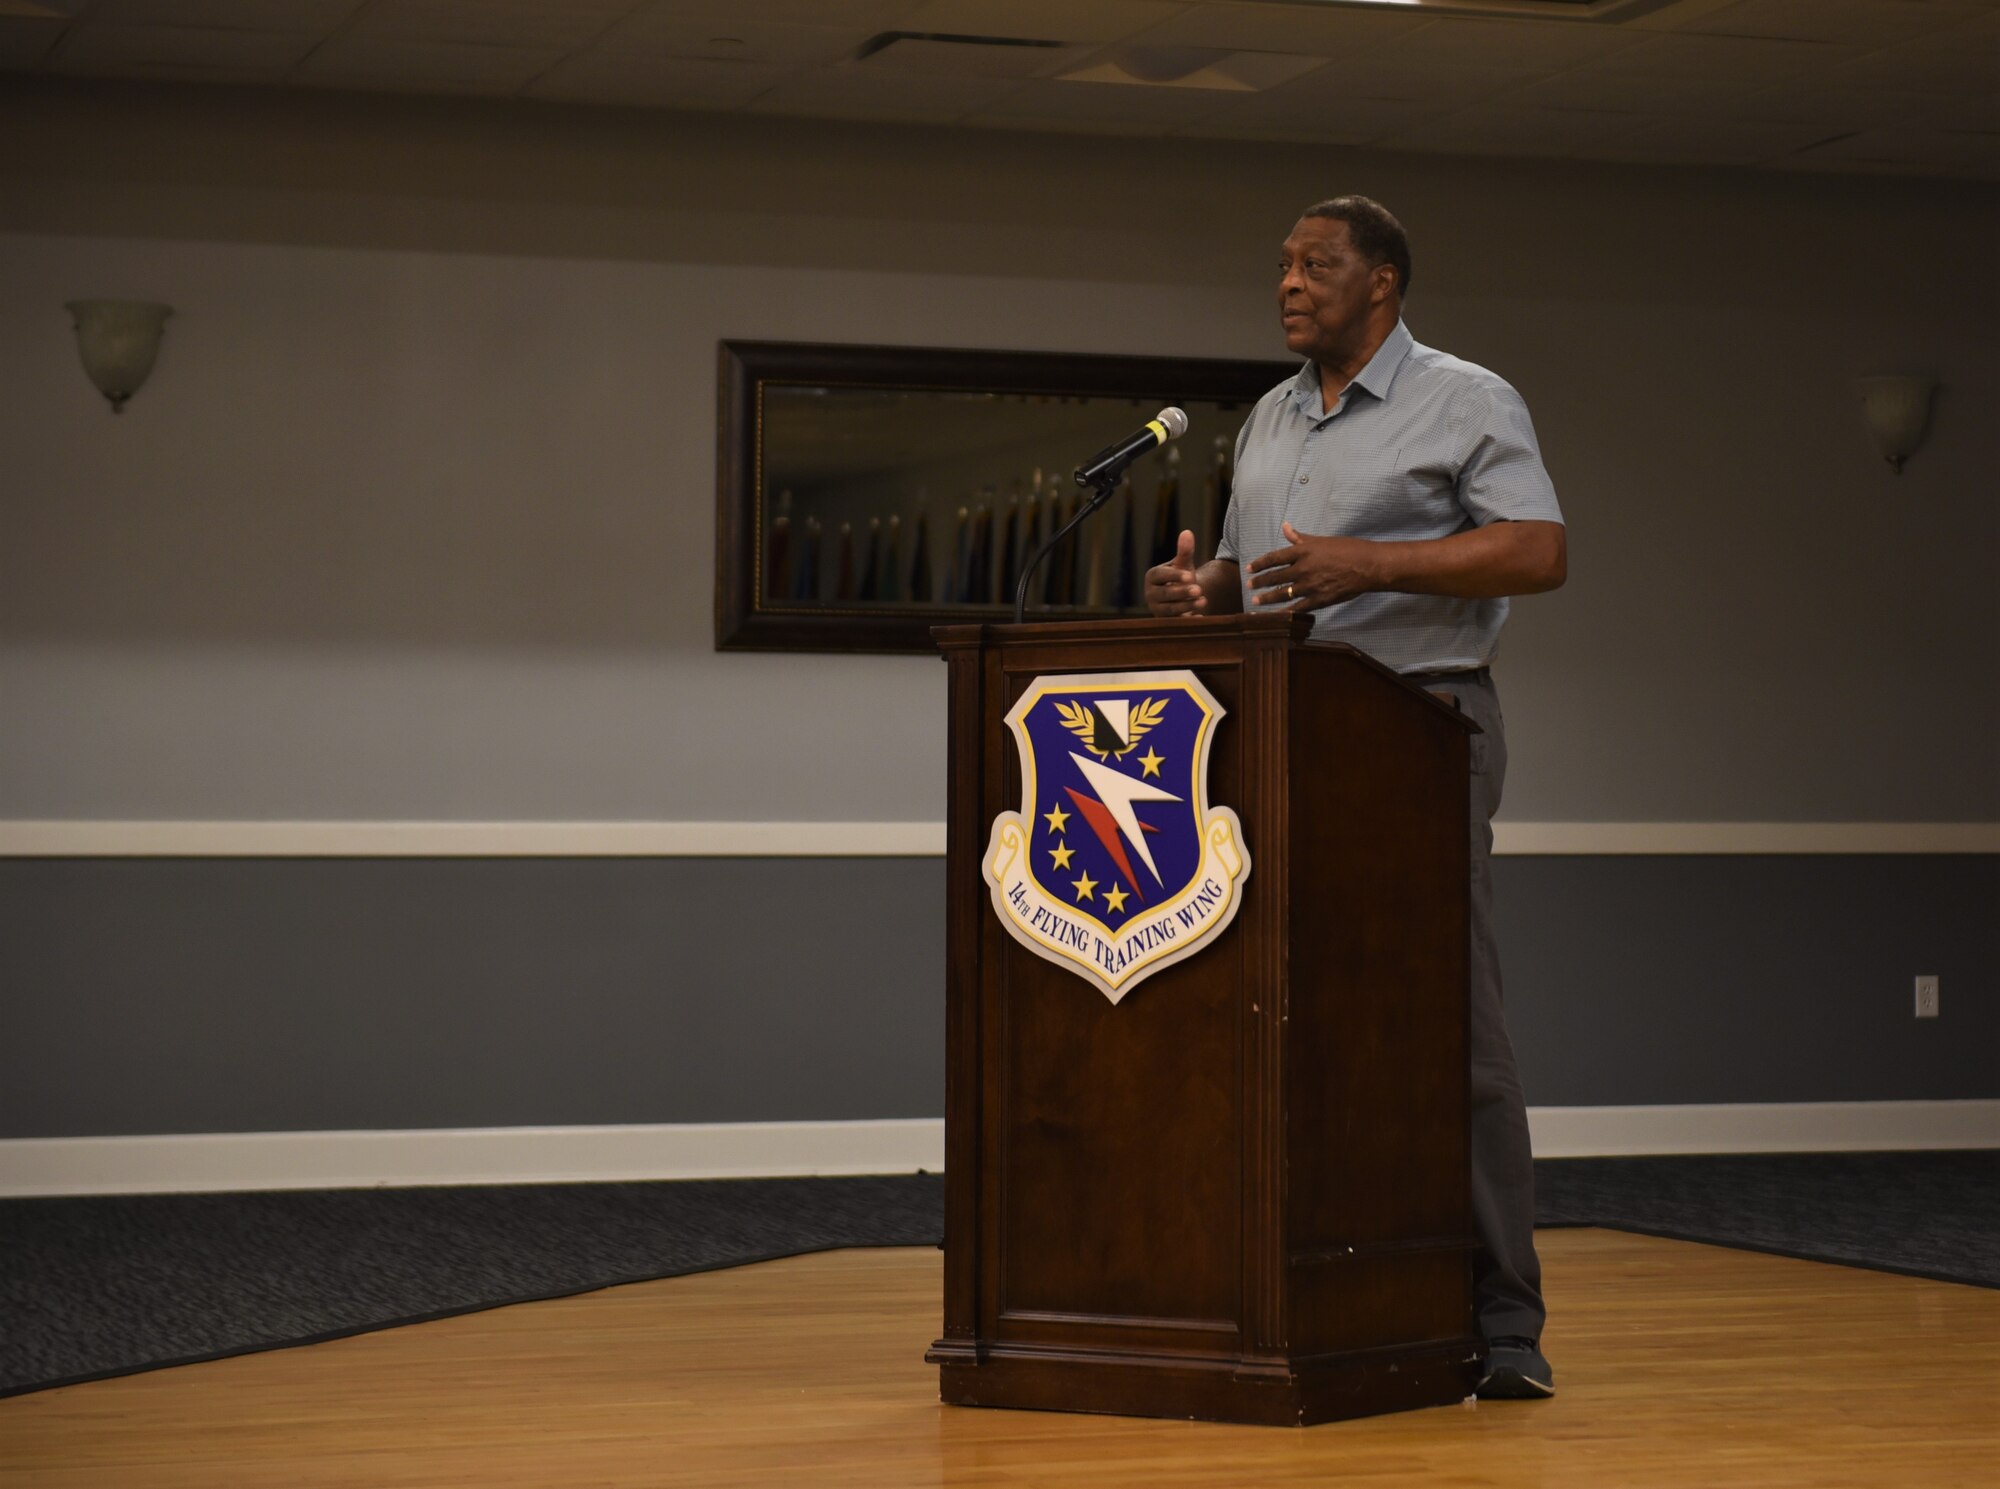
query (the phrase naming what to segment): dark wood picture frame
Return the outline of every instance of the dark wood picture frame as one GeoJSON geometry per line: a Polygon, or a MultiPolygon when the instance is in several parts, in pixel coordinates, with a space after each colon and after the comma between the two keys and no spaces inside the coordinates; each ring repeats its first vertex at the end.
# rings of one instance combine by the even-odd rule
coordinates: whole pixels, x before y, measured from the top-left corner
{"type": "Polygon", "coordinates": [[[764,393],[778,386],[845,389],[1128,398],[1164,405],[1191,401],[1249,405],[1296,369],[1282,362],[722,340],[719,344],[715,612],[717,649],[926,653],[933,650],[932,625],[1008,618],[1005,606],[964,604],[904,605],[891,612],[861,604],[789,604],[765,594],[763,538],[767,523],[764,469],[764,393]]]}

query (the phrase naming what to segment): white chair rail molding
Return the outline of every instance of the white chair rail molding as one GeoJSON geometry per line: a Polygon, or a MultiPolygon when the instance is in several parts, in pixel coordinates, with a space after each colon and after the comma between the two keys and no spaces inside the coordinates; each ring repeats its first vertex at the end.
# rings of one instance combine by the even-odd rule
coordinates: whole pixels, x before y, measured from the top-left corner
{"type": "MultiPolygon", "coordinates": [[[[265,858],[739,857],[744,858],[941,857],[945,850],[945,825],[926,821],[284,821],[54,820],[0,819],[0,858],[265,858]]],[[[2000,822],[1500,822],[1495,822],[1495,852],[1504,855],[2000,854],[2000,822]]]]}

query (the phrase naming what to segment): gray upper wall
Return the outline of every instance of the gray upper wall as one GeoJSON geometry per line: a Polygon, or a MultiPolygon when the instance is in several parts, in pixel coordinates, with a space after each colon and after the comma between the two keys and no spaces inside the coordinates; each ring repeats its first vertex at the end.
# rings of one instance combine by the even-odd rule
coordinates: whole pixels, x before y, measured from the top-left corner
{"type": "Polygon", "coordinates": [[[1400,156],[1354,151],[10,80],[0,117],[0,471],[0,818],[935,819],[943,815],[943,666],[927,658],[718,655],[710,649],[715,341],[734,337],[1218,356],[1277,356],[1273,252],[1302,204],[1347,189],[1383,198],[1411,227],[1417,268],[1407,317],[1419,338],[1496,368],[1527,396],[1573,529],[1570,586],[1518,605],[1501,667],[1515,757],[1506,815],[1517,820],[1991,820],[2000,817],[1992,672],[2000,544],[1996,191],[1970,184],[1400,156]],[[88,295],[163,298],[178,307],[154,381],[114,420],[82,376],[61,302],[88,295]],[[1852,378],[1906,369],[1943,379],[1931,440],[1897,479],[1860,431],[1852,378]]]}

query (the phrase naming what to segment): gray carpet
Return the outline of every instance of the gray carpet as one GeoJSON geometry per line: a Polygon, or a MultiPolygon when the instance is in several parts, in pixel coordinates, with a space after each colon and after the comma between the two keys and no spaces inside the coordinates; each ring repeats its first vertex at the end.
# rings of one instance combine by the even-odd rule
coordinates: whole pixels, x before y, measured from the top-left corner
{"type": "MultiPolygon", "coordinates": [[[[836,1247],[934,1245],[942,1233],[942,1179],[920,1174],[890,1177],[61,1198],[0,1201],[0,1396],[168,1365],[330,1338],[519,1302],[836,1247]]],[[[2000,1288],[2000,1152],[1564,1160],[1537,1164],[1542,1223],[1600,1225],[2000,1288]]]]}
{"type": "Polygon", "coordinates": [[[1978,1151],[1656,1157],[1542,1161],[1536,1164],[1538,1224],[1600,1226],[2000,1289],[2000,1149],[1978,1151]]]}
{"type": "Polygon", "coordinates": [[[923,1174],[892,1177],[387,1189],[0,1200],[0,1396],[139,1370],[325,1339],[519,1302],[841,1247],[935,1245],[942,1234],[942,1179],[923,1174]]]}

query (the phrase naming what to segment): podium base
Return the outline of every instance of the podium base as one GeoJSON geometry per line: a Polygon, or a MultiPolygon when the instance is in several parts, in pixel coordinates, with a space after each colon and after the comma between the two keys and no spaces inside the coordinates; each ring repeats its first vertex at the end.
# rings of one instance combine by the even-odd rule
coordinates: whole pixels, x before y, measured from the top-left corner
{"type": "Polygon", "coordinates": [[[973,1345],[963,1340],[940,1340],[925,1358],[940,1366],[940,1398],[947,1405],[1078,1412],[1203,1420],[1251,1425],[1299,1426],[1460,1402],[1472,1394],[1478,1378],[1481,1341],[1470,1337],[1415,1346],[1267,1363],[1233,1359],[1069,1351],[1043,1346],[973,1345]]]}

